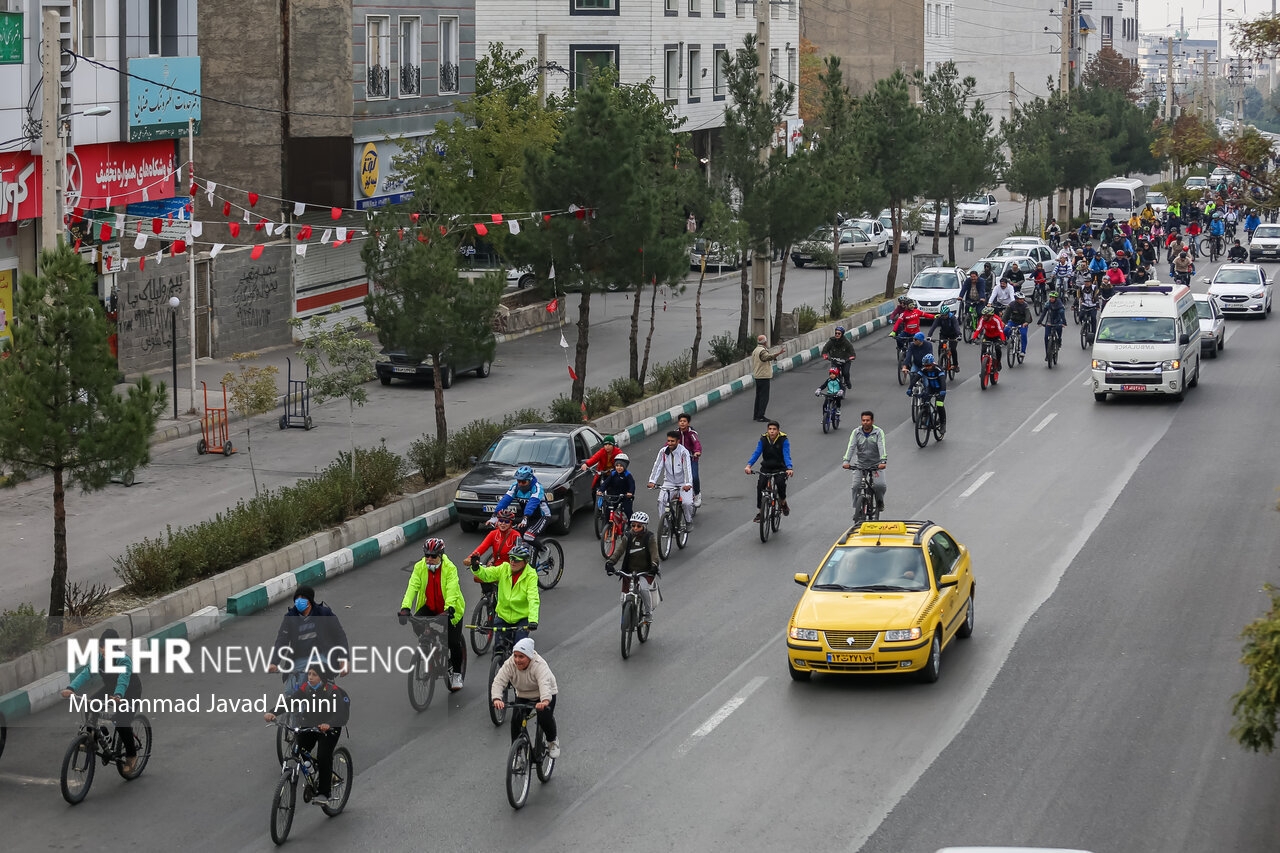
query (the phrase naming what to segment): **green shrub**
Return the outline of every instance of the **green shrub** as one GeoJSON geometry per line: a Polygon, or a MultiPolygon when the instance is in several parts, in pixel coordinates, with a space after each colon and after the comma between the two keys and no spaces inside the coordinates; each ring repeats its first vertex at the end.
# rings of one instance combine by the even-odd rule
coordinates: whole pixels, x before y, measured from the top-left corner
{"type": "Polygon", "coordinates": [[[646,383],[646,391],[655,394],[668,390],[688,381],[689,371],[689,355],[683,355],[666,363],[653,365],[650,369],[648,379],[646,383]]]}
{"type": "Polygon", "coordinates": [[[574,424],[582,422],[582,413],[580,405],[566,395],[562,394],[552,400],[550,406],[550,422],[555,423],[564,423],[574,424]]]}
{"type": "Polygon", "coordinates": [[[504,430],[504,426],[485,419],[477,419],[451,434],[448,441],[447,460],[449,468],[453,470],[463,470],[470,467],[470,457],[481,457],[493,444],[504,430]]]}
{"type": "Polygon", "coordinates": [[[712,337],[709,341],[709,348],[721,367],[725,367],[744,358],[746,354],[739,345],[736,337],[728,332],[712,337]]]}
{"type": "Polygon", "coordinates": [[[805,304],[796,307],[793,312],[797,325],[798,334],[804,334],[814,330],[817,326],[820,318],[817,309],[805,304]]]}
{"type": "Polygon", "coordinates": [[[14,610],[6,609],[0,612],[0,659],[10,659],[21,655],[38,647],[44,642],[47,622],[45,610],[37,611],[29,604],[23,603],[14,610]]]}
{"type": "Polygon", "coordinates": [[[447,452],[448,446],[446,442],[439,441],[433,436],[424,435],[412,442],[406,454],[409,465],[416,470],[427,484],[445,478],[447,467],[447,452]]]}
{"type": "Polygon", "coordinates": [[[502,421],[502,431],[524,424],[538,424],[546,422],[546,417],[543,412],[537,409],[522,409],[508,414],[502,421]]]}
{"type": "Polygon", "coordinates": [[[843,317],[846,311],[846,306],[843,300],[833,296],[830,301],[827,307],[827,317],[833,320],[837,320],[843,317]]]}
{"type": "Polygon", "coordinates": [[[595,418],[608,413],[617,403],[617,398],[611,389],[587,388],[584,394],[584,402],[589,418],[595,418]]]}
{"type": "Polygon", "coordinates": [[[610,383],[609,389],[624,407],[641,400],[645,392],[639,382],[628,377],[617,377],[610,383]]]}

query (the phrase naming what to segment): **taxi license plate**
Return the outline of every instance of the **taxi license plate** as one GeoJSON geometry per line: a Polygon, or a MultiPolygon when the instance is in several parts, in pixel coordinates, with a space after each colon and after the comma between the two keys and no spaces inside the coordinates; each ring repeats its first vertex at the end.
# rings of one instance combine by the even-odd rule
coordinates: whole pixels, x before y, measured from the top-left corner
{"type": "Polygon", "coordinates": [[[417,368],[413,366],[395,366],[392,371],[396,373],[413,374],[417,372],[417,368]]]}
{"type": "Polygon", "coordinates": [[[827,657],[828,662],[837,663],[866,664],[873,663],[874,656],[869,653],[828,653],[827,657]]]}
{"type": "Polygon", "coordinates": [[[492,513],[496,512],[496,504],[486,504],[482,506],[482,511],[486,513],[492,513]]]}
{"type": "Polygon", "coordinates": [[[1126,384],[1128,385],[1122,385],[1121,391],[1143,391],[1147,390],[1147,386],[1138,384],[1126,384]]]}

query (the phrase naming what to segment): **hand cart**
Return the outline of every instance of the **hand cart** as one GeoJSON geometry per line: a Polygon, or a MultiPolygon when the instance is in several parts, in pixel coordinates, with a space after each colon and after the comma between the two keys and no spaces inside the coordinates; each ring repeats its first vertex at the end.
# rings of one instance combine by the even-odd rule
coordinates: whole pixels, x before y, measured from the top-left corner
{"type": "Polygon", "coordinates": [[[228,457],[235,451],[228,437],[228,412],[225,383],[222,387],[223,395],[223,408],[210,408],[208,404],[208,395],[206,382],[201,381],[204,394],[204,414],[201,421],[202,436],[197,445],[197,454],[218,453],[228,457]]]}
{"type": "Polygon", "coordinates": [[[279,423],[279,428],[283,430],[290,427],[301,428],[309,430],[314,426],[309,411],[309,365],[307,369],[306,378],[301,380],[293,380],[292,375],[291,359],[287,359],[287,390],[284,400],[285,413],[280,416],[279,423]]]}

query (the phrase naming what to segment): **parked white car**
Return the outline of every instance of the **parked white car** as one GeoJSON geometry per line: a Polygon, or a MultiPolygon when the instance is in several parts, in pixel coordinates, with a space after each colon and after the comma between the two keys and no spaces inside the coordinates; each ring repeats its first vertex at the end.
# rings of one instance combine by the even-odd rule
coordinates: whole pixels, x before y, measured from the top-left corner
{"type": "MultiPolygon", "coordinates": [[[[919,232],[908,228],[906,223],[908,219],[907,212],[904,210],[902,229],[900,233],[899,253],[909,253],[915,248],[919,240],[919,232]]],[[[880,212],[877,218],[885,229],[892,234],[892,219],[890,210],[886,209],[880,212]]]]}
{"type": "MultiPolygon", "coordinates": [[[[921,225],[921,234],[934,234],[935,218],[938,214],[938,205],[933,202],[928,202],[920,207],[921,225]]],[[[938,221],[938,233],[944,236],[959,232],[961,223],[958,216],[953,225],[953,219],[946,207],[942,205],[940,217],[938,221]]]]}
{"type": "Polygon", "coordinates": [[[843,228],[858,228],[877,245],[879,256],[884,257],[888,254],[892,240],[892,228],[886,228],[878,218],[864,216],[845,220],[842,224],[843,228]]]}
{"type": "Polygon", "coordinates": [[[1055,263],[1056,255],[1047,245],[1039,244],[1012,243],[1014,244],[1002,244],[998,246],[989,253],[989,257],[1029,256],[1037,262],[1046,264],[1055,263]]]}
{"type": "Polygon", "coordinates": [[[998,221],[999,209],[995,196],[989,193],[967,197],[958,203],[957,208],[962,220],[966,222],[980,222],[984,224],[993,224],[998,221]]]}

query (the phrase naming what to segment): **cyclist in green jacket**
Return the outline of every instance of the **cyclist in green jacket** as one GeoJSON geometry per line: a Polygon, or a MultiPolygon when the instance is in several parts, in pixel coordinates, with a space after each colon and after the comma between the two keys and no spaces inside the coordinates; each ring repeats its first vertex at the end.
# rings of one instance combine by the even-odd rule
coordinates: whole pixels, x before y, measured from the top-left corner
{"type": "MultiPolygon", "coordinates": [[[[508,562],[495,566],[480,566],[477,558],[473,557],[470,566],[472,572],[481,582],[498,583],[498,592],[495,610],[495,627],[527,627],[529,631],[537,629],[539,615],[540,599],[536,570],[528,568],[528,561],[532,553],[527,544],[520,542],[513,547],[508,555],[508,562]]],[[[527,636],[527,630],[514,631],[516,641],[527,636]]]]}
{"type": "MultiPolygon", "coordinates": [[[[402,625],[410,614],[420,617],[433,617],[448,614],[448,641],[450,656],[450,690],[457,691],[463,686],[462,669],[465,651],[462,630],[462,623],[466,606],[460,587],[457,568],[444,553],[445,544],[442,539],[433,537],[426,540],[423,546],[424,557],[415,564],[398,614],[402,625]]],[[[413,630],[420,635],[422,631],[415,625],[413,630]]]]}

